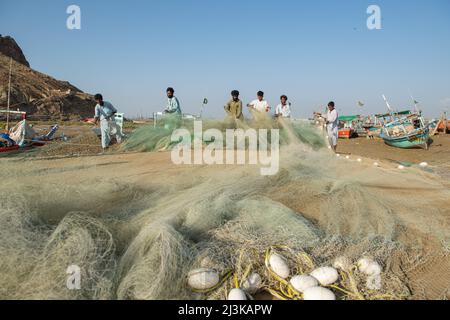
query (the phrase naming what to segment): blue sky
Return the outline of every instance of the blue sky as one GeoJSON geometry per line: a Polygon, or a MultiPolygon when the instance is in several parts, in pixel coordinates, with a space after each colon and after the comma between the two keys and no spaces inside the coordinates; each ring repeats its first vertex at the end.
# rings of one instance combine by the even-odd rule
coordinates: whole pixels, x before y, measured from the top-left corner
{"type": "Polygon", "coordinates": [[[281,94],[287,94],[293,104],[295,117],[309,117],[314,110],[322,110],[329,100],[335,100],[342,115],[358,113],[356,103],[359,99],[366,103],[363,114],[383,112],[386,108],[381,97],[383,92],[395,107],[402,108],[410,103],[410,92],[420,102],[427,116],[437,116],[450,105],[450,0],[444,0],[371,0],[266,1],[260,0],[177,0],[117,1],[95,0],[42,0],[36,1],[0,0],[0,34],[13,36],[21,46],[33,68],[62,80],[67,80],[88,93],[100,92],[129,117],[142,113],[147,116],[165,106],[165,88],[173,85],[186,113],[199,113],[203,98],[207,96],[210,102],[205,113],[212,117],[221,117],[231,89],[239,89],[245,103],[253,99],[258,90],[265,90],[267,99],[274,107],[281,94]],[[71,4],[80,5],[82,15],[82,30],[68,30],[66,26],[66,8],[71,4]],[[367,7],[372,4],[380,5],[382,17],[382,30],[367,30],[367,7]]]}

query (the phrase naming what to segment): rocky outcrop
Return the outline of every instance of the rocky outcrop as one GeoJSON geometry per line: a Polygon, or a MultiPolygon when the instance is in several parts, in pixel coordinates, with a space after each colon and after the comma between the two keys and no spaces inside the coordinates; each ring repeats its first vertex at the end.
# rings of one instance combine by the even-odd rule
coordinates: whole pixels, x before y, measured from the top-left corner
{"type": "Polygon", "coordinates": [[[24,65],[28,67],[30,67],[29,63],[26,59],[24,54],[23,54],[22,50],[18,45],[14,39],[8,36],[2,37],[0,34],[0,53],[8,57],[10,57],[17,62],[24,65]]]}
{"type": "MultiPolygon", "coordinates": [[[[22,53],[23,59],[18,55],[15,57],[3,53],[4,51],[9,52],[8,49],[0,49],[0,109],[5,109],[7,105],[8,84],[10,57],[13,57],[12,69],[11,93],[10,110],[18,110],[27,112],[30,118],[43,119],[72,120],[93,117],[95,102],[92,95],[83,92],[68,82],[57,80],[49,76],[36,71],[28,67],[28,63],[22,53]]],[[[15,52],[22,52],[19,47],[15,52]]],[[[8,38],[7,36],[0,39],[8,38]]],[[[11,43],[10,39],[7,43],[11,43]]],[[[11,38],[14,43],[16,42],[11,38]]]]}

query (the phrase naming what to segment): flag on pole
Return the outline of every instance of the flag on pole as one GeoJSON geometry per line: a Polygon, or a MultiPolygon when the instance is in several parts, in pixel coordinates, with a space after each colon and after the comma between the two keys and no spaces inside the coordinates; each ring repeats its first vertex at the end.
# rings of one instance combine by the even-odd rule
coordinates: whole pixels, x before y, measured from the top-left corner
{"type": "Polygon", "coordinates": [[[205,107],[208,103],[208,99],[206,98],[204,98],[200,114],[199,118],[200,117],[201,119],[203,115],[203,111],[205,107]]]}

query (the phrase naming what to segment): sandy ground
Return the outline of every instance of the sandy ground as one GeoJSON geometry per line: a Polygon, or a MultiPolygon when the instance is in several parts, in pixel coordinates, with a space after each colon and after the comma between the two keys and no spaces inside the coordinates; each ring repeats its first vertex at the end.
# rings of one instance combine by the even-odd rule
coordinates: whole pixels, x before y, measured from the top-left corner
{"type": "MultiPolygon", "coordinates": [[[[359,138],[351,139],[339,139],[338,152],[344,155],[351,155],[369,158],[377,161],[382,160],[396,163],[417,164],[422,162],[426,162],[430,165],[444,167],[450,165],[450,134],[443,134],[432,137],[433,142],[428,150],[418,148],[414,149],[401,149],[392,147],[385,144],[383,140],[378,138],[374,139],[359,138]]],[[[93,125],[84,125],[82,126],[62,126],[56,136],[57,141],[44,148],[44,152],[39,155],[46,156],[85,155],[91,155],[101,153],[100,140],[92,133],[93,125]],[[62,143],[60,139],[62,134],[69,139],[66,143],[62,143]]],[[[41,125],[34,128],[39,132],[46,132],[48,126],[41,125]]],[[[130,133],[130,130],[125,130],[125,133],[130,133]]]]}
{"type": "Polygon", "coordinates": [[[382,139],[376,139],[370,140],[365,138],[347,139],[339,139],[338,152],[345,154],[350,154],[357,155],[377,160],[385,160],[397,162],[407,162],[416,163],[426,162],[432,165],[450,165],[450,134],[433,137],[433,142],[429,150],[419,149],[402,149],[396,148],[386,145],[382,139]]]}
{"type": "MultiPolygon", "coordinates": [[[[386,194],[386,200],[394,196],[407,198],[413,196],[422,197],[423,213],[419,214],[399,210],[390,217],[383,216],[363,218],[369,221],[353,222],[362,217],[346,217],[341,223],[342,231],[348,233],[356,232],[358,228],[367,228],[380,231],[380,220],[393,218],[402,228],[397,231],[397,240],[406,244],[418,241],[431,252],[442,246],[441,238],[435,237],[437,233],[450,235],[450,199],[442,198],[442,194],[448,194],[449,182],[448,176],[450,157],[450,135],[435,137],[432,147],[427,151],[418,149],[410,150],[397,149],[385,145],[382,140],[370,140],[363,138],[339,141],[339,152],[369,159],[362,165],[368,168],[372,166],[372,160],[381,161],[384,168],[380,170],[380,179],[373,181],[373,193],[379,195],[386,194]],[[425,160],[443,178],[440,182],[438,178],[433,188],[421,189],[414,183],[410,186],[406,185],[395,188],[381,182],[383,178],[387,179],[395,169],[397,162],[409,162],[417,164],[425,160]],[[433,206],[439,209],[439,215],[430,217],[426,214],[427,208],[433,206]],[[445,192],[437,193],[438,189],[445,192]]],[[[176,166],[170,161],[170,152],[142,153],[121,153],[116,146],[105,154],[101,154],[98,138],[93,135],[90,127],[77,127],[63,128],[64,134],[70,138],[67,143],[57,141],[43,148],[37,153],[33,154],[32,165],[24,169],[24,177],[31,175],[37,170],[47,172],[46,181],[67,181],[67,185],[87,184],[96,179],[113,178],[146,189],[152,189],[156,185],[170,185],[174,179],[182,177],[187,188],[196,181],[194,177],[222,180],[226,179],[228,167],[206,166],[176,166]]],[[[445,254],[440,257],[433,256],[425,265],[421,265],[419,269],[403,270],[402,263],[398,262],[399,271],[411,278],[411,289],[416,292],[418,298],[442,298],[450,288],[448,284],[439,279],[450,279],[450,256],[445,254]],[[421,292],[425,287],[426,295],[421,292]]],[[[317,207],[316,203],[322,201],[320,194],[307,201],[293,201],[297,192],[300,200],[302,191],[297,185],[275,185],[266,196],[300,213],[319,227],[325,228],[329,223],[317,207]]],[[[415,179],[414,175],[429,179],[428,174],[435,175],[412,168],[406,179],[415,179]]],[[[347,172],[342,172],[342,176],[351,176],[356,179],[364,170],[353,174],[351,168],[357,164],[349,164],[347,172]]],[[[31,187],[39,187],[40,181],[24,178],[28,180],[31,187]]],[[[248,174],[257,173],[257,168],[249,168],[248,174]]],[[[14,157],[11,161],[23,161],[14,157]]],[[[116,200],[120,202],[120,194],[116,200]]]]}

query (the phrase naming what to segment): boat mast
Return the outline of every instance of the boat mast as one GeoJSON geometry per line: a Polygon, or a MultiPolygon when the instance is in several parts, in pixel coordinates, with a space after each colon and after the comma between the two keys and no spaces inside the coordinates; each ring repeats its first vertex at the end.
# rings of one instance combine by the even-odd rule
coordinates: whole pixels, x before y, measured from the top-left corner
{"type": "Polygon", "coordinates": [[[10,104],[10,100],[11,86],[11,82],[12,64],[12,58],[10,58],[10,63],[9,78],[8,89],[7,106],[7,117],[6,130],[9,131],[9,120],[10,104]]]}
{"type": "Polygon", "coordinates": [[[414,98],[412,95],[410,95],[413,103],[414,105],[414,109],[416,110],[413,110],[417,113],[420,113],[421,111],[418,107],[418,103],[414,98]]]}
{"type": "Polygon", "coordinates": [[[387,106],[390,113],[394,112],[393,111],[393,110],[390,105],[387,99],[384,94],[382,96],[387,106]]]}

